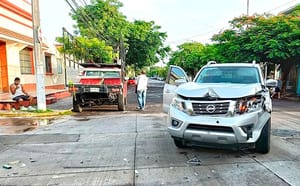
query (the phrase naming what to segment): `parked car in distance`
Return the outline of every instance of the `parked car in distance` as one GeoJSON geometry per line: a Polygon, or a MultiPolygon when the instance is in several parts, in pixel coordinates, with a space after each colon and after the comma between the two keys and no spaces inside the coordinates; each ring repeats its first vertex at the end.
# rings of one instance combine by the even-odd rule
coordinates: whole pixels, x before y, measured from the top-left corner
{"type": "Polygon", "coordinates": [[[127,82],[128,86],[131,85],[136,85],[137,83],[137,81],[135,77],[132,77],[128,79],[128,84],[127,82]]]}
{"type": "Polygon", "coordinates": [[[244,148],[254,148],[256,152],[263,153],[268,153],[270,149],[270,138],[271,120],[272,102],[268,88],[259,65],[247,63],[232,63],[222,64],[210,63],[202,67],[192,82],[188,82],[189,79],[183,69],[177,66],[170,66],[169,71],[164,88],[163,99],[163,110],[169,114],[167,121],[169,126],[168,131],[173,139],[176,146],[180,148],[190,145],[194,145],[206,147],[224,147],[237,149],[244,148]]]}

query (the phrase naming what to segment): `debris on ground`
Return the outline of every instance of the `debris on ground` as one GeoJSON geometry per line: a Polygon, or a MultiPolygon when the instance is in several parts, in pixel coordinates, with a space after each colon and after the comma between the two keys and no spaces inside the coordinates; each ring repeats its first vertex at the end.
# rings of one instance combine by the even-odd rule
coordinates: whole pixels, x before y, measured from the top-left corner
{"type": "Polygon", "coordinates": [[[7,169],[11,169],[12,167],[10,165],[6,164],[2,166],[4,167],[2,168],[7,169]]]}
{"type": "Polygon", "coordinates": [[[188,164],[196,165],[197,166],[201,165],[201,161],[196,157],[193,158],[187,161],[188,164]]]}

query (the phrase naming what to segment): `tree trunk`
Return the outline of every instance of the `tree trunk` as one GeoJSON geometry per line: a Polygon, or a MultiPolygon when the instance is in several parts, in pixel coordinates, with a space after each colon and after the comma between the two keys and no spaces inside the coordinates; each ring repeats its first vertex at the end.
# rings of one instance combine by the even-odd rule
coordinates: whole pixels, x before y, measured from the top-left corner
{"type": "Polygon", "coordinates": [[[287,84],[288,75],[294,63],[293,63],[289,61],[284,61],[280,63],[281,68],[282,72],[281,78],[282,84],[281,90],[281,94],[284,95],[286,94],[286,90],[287,84]]]}

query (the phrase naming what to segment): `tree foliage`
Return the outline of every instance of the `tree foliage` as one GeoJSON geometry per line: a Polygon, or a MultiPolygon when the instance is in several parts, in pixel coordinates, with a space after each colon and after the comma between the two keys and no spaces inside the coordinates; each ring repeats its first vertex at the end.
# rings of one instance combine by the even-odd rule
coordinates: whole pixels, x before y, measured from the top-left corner
{"type": "Polygon", "coordinates": [[[145,66],[149,66],[153,65],[161,60],[166,57],[168,52],[170,51],[170,47],[164,47],[163,43],[167,36],[167,34],[159,31],[161,27],[156,25],[153,21],[148,22],[144,21],[136,20],[130,26],[129,32],[129,36],[127,42],[129,46],[126,57],[126,61],[128,65],[134,65],[136,69],[140,69],[145,66]]]}
{"type": "Polygon", "coordinates": [[[117,54],[113,52],[113,48],[112,47],[105,44],[105,42],[96,38],[86,38],[78,36],[74,38],[70,38],[66,35],[65,38],[61,37],[56,37],[56,41],[60,43],[64,43],[64,47],[60,48],[60,51],[72,56],[76,59],[79,60],[92,61],[98,63],[112,63],[113,59],[116,58],[117,54]]]}
{"type": "Polygon", "coordinates": [[[167,66],[163,67],[153,66],[153,68],[152,66],[148,72],[147,71],[147,76],[152,77],[161,77],[165,79],[167,75],[168,69],[168,67],[167,66]]]}
{"type": "Polygon", "coordinates": [[[236,18],[230,21],[231,29],[226,30],[214,36],[213,40],[218,42],[221,55],[234,62],[249,62],[253,60],[260,62],[264,62],[280,64],[283,74],[283,87],[285,87],[285,81],[290,70],[293,65],[300,62],[300,39],[300,21],[299,17],[292,14],[293,15],[280,15],[276,16],[268,15],[257,15],[248,17],[246,16],[236,18]]]}
{"type": "Polygon", "coordinates": [[[123,5],[119,0],[91,0],[91,4],[78,8],[73,12],[71,14],[72,18],[77,22],[76,28],[80,34],[77,40],[84,46],[84,50],[87,50],[88,55],[94,62],[105,62],[122,56],[117,55],[123,53],[120,51],[127,51],[126,60],[126,65],[135,65],[135,68],[141,69],[141,68],[152,65],[159,61],[160,59],[165,58],[169,49],[168,47],[164,47],[163,43],[167,37],[166,33],[160,31],[161,27],[156,25],[153,21],[148,22],[144,21],[134,21],[133,23],[129,22],[126,18],[120,11],[120,9],[123,5]]]}
{"type": "Polygon", "coordinates": [[[170,60],[168,64],[170,65],[174,65],[181,66],[188,74],[192,75],[196,75],[199,69],[209,61],[220,61],[221,57],[218,53],[218,49],[216,45],[204,45],[198,42],[189,42],[178,46],[178,50],[172,53],[171,56],[170,60]]]}
{"type": "Polygon", "coordinates": [[[109,45],[116,47],[118,47],[121,39],[127,36],[128,30],[127,28],[128,24],[126,17],[118,10],[124,5],[117,0],[92,0],[90,4],[76,10],[75,12],[71,13],[72,18],[77,22],[76,26],[82,36],[89,38],[97,38],[100,40],[104,40],[109,45]]]}

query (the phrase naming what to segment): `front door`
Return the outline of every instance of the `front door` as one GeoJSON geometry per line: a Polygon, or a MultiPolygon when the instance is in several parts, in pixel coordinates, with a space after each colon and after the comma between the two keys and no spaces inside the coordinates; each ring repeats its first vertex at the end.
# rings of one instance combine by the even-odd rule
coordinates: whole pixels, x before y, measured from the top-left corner
{"type": "Polygon", "coordinates": [[[164,86],[163,95],[163,112],[167,113],[169,109],[169,107],[175,95],[175,90],[176,90],[178,85],[182,83],[190,81],[184,70],[180,67],[171,65],[169,71],[167,75],[166,82],[164,86]]]}
{"type": "Polygon", "coordinates": [[[1,41],[0,41],[0,92],[9,92],[8,75],[7,59],[6,50],[6,43],[1,41]]]}

